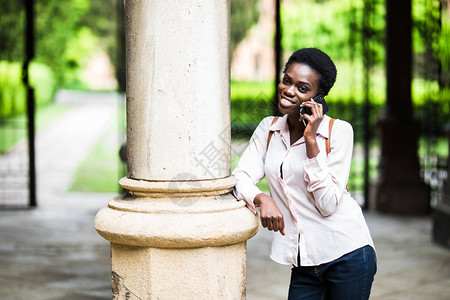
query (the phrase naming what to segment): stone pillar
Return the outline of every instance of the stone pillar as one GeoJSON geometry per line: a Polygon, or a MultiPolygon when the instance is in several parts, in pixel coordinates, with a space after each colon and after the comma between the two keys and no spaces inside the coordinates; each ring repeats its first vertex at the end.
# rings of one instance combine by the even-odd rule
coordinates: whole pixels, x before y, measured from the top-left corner
{"type": "MultiPolygon", "coordinates": [[[[444,183],[443,193],[440,198],[436,206],[433,210],[433,237],[434,241],[450,249],[450,176],[448,175],[444,183]]],[[[446,125],[445,130],[447,134],[449,147],[449,154],[450,152],[450,123],[446,125]]],[[[450,174],[450,156],[448,156],[447,161],[447,174],[450,174]]]]}
{"type": "Polygon", "coordinates": [[[127,87],[127,151],[128,175],[119,182],[127,194],[115,197],[96,216],[95,227],[99,234],[111,242],[113,299],[244,299],[246,280],[246,241],[256,233],[259,227],[259,219],[248,210],[243,202],[237,202],[230,192],[235,183],[230,168],[229,37],[229,1],[194,0],[174,1],[144,0],[126,0],[127,87]]]}
{"type": "Polygon", "coordinates": [[[414,119],[411,96],[412,58],[412,41],[411,0],[386,0],[386,58],[387,98],[384,112],[379,119],[379,123],[381,134],[381,159],[379,167],[379,180],[376,187],[376,204],[377,210],[390,213],[401,214],[424,214],[430,212],[430,189],[420,180],[420,168],[417,154],[419,130],[419,122],[414,119]]]}

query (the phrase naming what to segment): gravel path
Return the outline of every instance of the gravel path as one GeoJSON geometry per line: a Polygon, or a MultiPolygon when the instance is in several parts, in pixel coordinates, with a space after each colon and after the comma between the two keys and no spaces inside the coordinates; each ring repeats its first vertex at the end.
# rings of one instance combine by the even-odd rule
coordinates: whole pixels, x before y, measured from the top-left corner
{"type": "MultiPolygon", "coordinates": [[[[119,99],[116,94],[105,94],[74,92],[63,92],[57,95],[56,101],[73,105],[73,109],[61,117],[49,128],[36,137],[37,183],[38,194],[44,196],[48,194],[58,194],[63,193],[70,187],[72,176],[78,166],[88,154],[108,125],[114,119],[118,109],[118,103],[119,99]]],[[[39,197],[43,200],[46,197],[39,197]]]]}
{"type": "MultiPolygon", "coordinates": [[[[48,196],[64,193],[70,186],[73,175],[79,165],[89,153],[110,122],[114,120],[118,110],[119,96],[113,93],[97,93],[66,91],[61,91],[57,93],[55,101],[70,106],[70,110],[53,121],[51,125],[37,133],[35,138],[36,156],[37,199],[38,205],[44,205],[48,196]]],[[[27,141],[20,142],[7,154],[0,157],[0,205],[22,205],[28,201],[27,182],[28,171],[27,141]]]]}

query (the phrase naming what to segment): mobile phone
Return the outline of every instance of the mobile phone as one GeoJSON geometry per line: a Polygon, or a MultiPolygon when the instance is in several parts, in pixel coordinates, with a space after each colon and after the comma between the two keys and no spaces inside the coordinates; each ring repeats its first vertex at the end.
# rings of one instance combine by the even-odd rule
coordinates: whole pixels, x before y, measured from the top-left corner
{"type": "MultiPolygon", "coordinates": [[[[328,107],[324,98],[322,94],[320,94],[316,96],[312,99],[316,102],[322,104],[323,110],[323,114],[327,114],[325,113],[328,112],[328,107]]],[[[301,107],[300,110],[300,114],[305,114],[312,115],[312,112],[310,108],[306,107],[301,107]]]]}

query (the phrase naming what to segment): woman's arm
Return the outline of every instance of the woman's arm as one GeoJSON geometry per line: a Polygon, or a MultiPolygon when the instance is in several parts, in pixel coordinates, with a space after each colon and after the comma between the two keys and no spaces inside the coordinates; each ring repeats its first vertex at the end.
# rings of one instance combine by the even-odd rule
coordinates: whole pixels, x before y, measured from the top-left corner
{"type": "Polygon", "coordinates": [[[330,143],[332,151],[328,154],[320,152],[314,157],[309,159],[304,162],[305,172],[305,179],[307,183],[307,190],[313,194],[315,205],[319,211],[324,216],[329,216],[335,211],[344,192],[349,177],[353,147],[353,130],[350,124],[344,121],[338,120],[334,123],[330,143]]]}
{"type": "Polygon", "coordinates": [[[264,164],[266,152],[266,147],[268,135],[268,130],[270,126],[272,118],[269,117],[262,120],[254,132],[247,147],[243,153],[237,165],[232,174],[236,178],[237,183],[233,190],[234,194],[238,200],[244,200],[252,211],[256,213],[254,202],[255,196],[263,192],[255,185],[264,178],[265,174],[264,169],[264,164]]]}
{"type": "Polygon", "coordinates": [[[256,214],[256,207],[260,207],[261,221],[262,225],[270,230],[279,231],[284,235],[284,220],[282,215],[274,201],[270,196],[262,192],[256,185],[256,184],[265,177],[264,166],[267,148],[268,130],[271,124],[273,118],[269,117],[264,119],[258,126],[251,138],[248,146],[241,157],[237,166],[232,174],[236,178],[237,183],[233,190],[234,194],[238,200],[244,200],[249,208],[256,214]]]}

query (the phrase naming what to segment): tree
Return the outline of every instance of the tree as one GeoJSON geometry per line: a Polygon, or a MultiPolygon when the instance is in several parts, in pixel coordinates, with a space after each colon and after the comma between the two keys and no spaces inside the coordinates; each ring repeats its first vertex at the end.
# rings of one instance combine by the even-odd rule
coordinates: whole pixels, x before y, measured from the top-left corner
{"type": "Polygon", "coordinates": [[[82,18],[89,10],[90,6],[89,0],[76,0],[64,1],[63,6],[61,1],[53,0],[36,1],[36,60],[44,63],[51,67],[55,73],[58,85],[62,85],[64,72],[67,66],[67,62],[64,55],[67,46],[70,40],[76,33],[82,18]]]}
{"type": "Polygon", "coordinates": [[[23,59],[25,34],[24,33],[25,23],[24,14],[24,7],[22,1],[4,1],[0,10],[0,40],[2,44],[0,48],[0,60],[16,61],[20,61],[23,59]]]}
{"type": "Polygon", "coordinates": [[[231,52],[233,52],[237,45],[246,35],[251,26],[255,24],[258,20],[259,16],[258,4],[258,0],[231,0],[231,52]]]}

